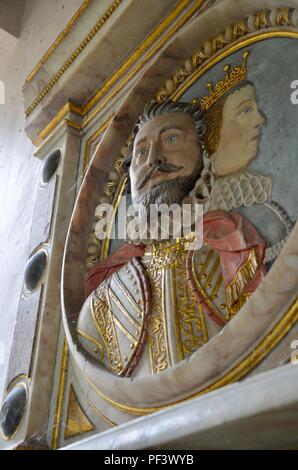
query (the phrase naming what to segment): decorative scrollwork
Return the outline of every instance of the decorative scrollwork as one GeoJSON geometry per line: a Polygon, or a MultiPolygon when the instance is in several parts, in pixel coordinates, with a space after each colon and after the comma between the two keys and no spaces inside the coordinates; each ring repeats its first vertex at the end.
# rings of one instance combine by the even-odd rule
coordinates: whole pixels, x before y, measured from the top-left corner
{"type": "MultiPolygon", "coordinates": [[[[114,162],[113,169],[110,173],[109,178],[107,182],[103,192],[103,196],[99,202],[101,204],[107,202],[113,205],[115,204],[115,198],[117,198],[117,191],[121,180],[123,176],[122,163],[124,157],[120,157],[114,162]]],[[[103,245],[103,241],[98,239],[96,235],[94,230],[89,236],[88,239],[88,255],[86,263],[87,270],[92,269],[98,262],[101,258],[102,251],[103,245]]],[[[93,225],[94,229],[97,223],[105,216],[105,211],[96,210],[95,220],[93,225]]]]}
{"type": "Polygon", "coordinates": [[[280,8],[276,10],[263,10],[240,21],[230,26],[205,42],[201,48],[193,54],[191,58],[187,60],[183,66],[174,74],[172,78],[167,80],[165,86],[160,89],[154,98],[160,103],[170,98],[177,90],[182,83],[191,75],[195,72],[212,56],[224,47],[236,41],[240,38],[252,33],[271,27],[285,27],[294,26],[294,22],[293,15],[296,10],[289,8],[280,8]]]}

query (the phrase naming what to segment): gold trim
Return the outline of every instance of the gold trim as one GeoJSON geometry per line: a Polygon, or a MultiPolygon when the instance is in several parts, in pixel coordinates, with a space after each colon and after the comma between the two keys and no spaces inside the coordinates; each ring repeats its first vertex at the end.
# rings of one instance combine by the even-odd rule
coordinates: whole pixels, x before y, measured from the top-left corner
{"type": "Polygon", "coordinates": [[[113,117],[109,117],[104,123],[100,125],[100,126],[90,137],[86,142],[85,148],[84,157],[83,169],[85,170],[87,167],[90,160],[90,157],[91,145],[100,135],[102,133],[107,129],[113,117]]]}
{"type": "Polygon", "coordinates": [[[70,102],[64,105],[46,127],[39,133],[39,138],[44,139],[51,133],[53,129],[58,126],[62,120],[68,113],[72,112],[80,116],[82,116],[82,109],[81,107],[70,102]]]}
{"type": "MultiPolygon", "coordinates": [[[[84,107],[84,114],[88,113],[98,102],[105,94],[125,73],[150,46],[176,18],[191,2],[191,0],[180,0],[179,4],[174,8],[168,16],[164,19],[142,43],[139,47],[138,46],[125,62],[118,68],[117,72],[113,74],[111,78],[106,81],[100,89],[91,99],[84,107]]],[[[132,74],[131,72],[131,77],[135,72],[132,74]]]]}
{"type": "MultiPolygon", "coordinates": [[[[213,280],[214,276],[216,272],[220,266],[220,260],[219,256],[215,256],[214,262],[206,278],[204,285],[205,288],[207,288],[207,284],[210,284],[213,280]]],[[[213,253],[215,253],[214,250],[213,253]]]]}
{"type": "MultiPolygon", "coordinates": [[[[146,55],[143,60],[138,64],[138,68],[133,69],[133,71],[118,84],[117,89],[114,89],[112,94],[106,100],[103,105],[125,86],[128,81],[146,61],[150,59],[151,56],[146,55]]],[[[184,66],[173,76],[174,88],[176,88],[194,73],[186,70],[184,66]]],[[[40,132],[39,136],[44,139],[53,131],[60,121],[58,115],[63,115],[62,111],[64,106],[56,115],[48,126],[40,132]]],[[[191,61],[187,61],[187,63],[191,62],[191,67],[196,68],[209,59],[204,52],[200,50],[192,56],[191,61]]],[[[124,72],[129,68],[125,65],[130,60],[133,64],[132,57],[135,56],[135,60],[139,60],[139,56],[137,53],[138,49],[137,48],[130,57],[108,81],[115,82],[121,78],[119,74],[120,70],[124,72]]],[[[233,42],[249,32],[244,33],[241,29],[238,22],[234,26],[232,43],[233,42]]],[[[273,31],[264,33],[267,35],[273,34],[276,36],[297,38],[294,32],[289,31],[277,32],[271,32],[273,31]],[[289,36],[291,34],[294,36],[289,36]]],[[[183,17],[167,34],[170,38],[189,18],[183,17]]],[[[99,106],[93,113],[89,115],[80,128],[84,129],[89,122],[97,115],[101,108],[99,106]]],[[[220,41],[217,36],[212,40],[213,48],[221,49],[223,46],[223,35],[220,41]]],[[[90,109],[90,101],[85,106],[84,108],[77,106],[77,111],[73,111],[81,116],[85,116],[87,109],[90,109]]],[[[161,101],[170,97],[164,87],[157,95],[157,99],[161,101]]],[[[105,92],[108,92],[107,81],[98,91],[95,96],[102,96],[101,95],[101,91],[105,86],[105,92]]],[[[87,153],[90,149],[87,147],[93,143],[91,139],[91,143],[87,142],[84,161],[86,166],[87,158],[87,153]]],[[[191,15],[195,13],[201,6],[204,0],[202,0],[199,5],[194,5],[191,15]]],[[[156,48],[151,52],[155,53],[163,45],[165,41],[156,44],[156,48]]],[[[91,137],[97,138],[101,131],[97,130],[91,137]]],[[[197,78],[207,71],[213,64],[197,76],[197,78]]],[[[226,52],[220,57],[223,58],[227,56],[226,52]]],[[[264,15],[264,11],[256,15],[264,15]]],[[[106,126],[106,121],[102,126],[106,126]]],[[[95,101],[92,103],[95,107],[95,101]]],[[[251,44],[253,41],[246,44],[251,44]]],[[[92,100],[96,99],[93,96],[92,100]]],[[[165,21],[169,18],[167,17],[164,21],[165,21]]],[[[174,97],[171,99],[178,99],[174,97]]],[[[258,28],[256,23],[255,27],[258,28]]],[[[155,31],[151,34],[154,35],[155,31]]],[[[213,54],[216,52],[214,49],[213,54]]]]}
{"type": "Polygon", "coordinates": [[[236,38],[246,35],[249,31],[247,25],[247,21],[245,20],[241,20],[240,22],[236,23],[233,27],[233,37],[236,38]]]}
{"type": "Polygon", "coordinates": [[[66,440],[74,437],[80,435],[91,432],[96,430],[95,426],[87,415],[79,401],[76,393],[72,384],[70,386],[68,398],[68,403],[66,423],[64,433],[64,437],[66,440]]]}
{"type": "Polygon", "coordinates": [[[288,311],[266,336],[259,343],[257,347],[252,351],[238,364],[234,367],[222,377],[206,388],[187,397],[170,403],[166,405],[148,408],[134,407],[117,402],[106,395],[96,387],[96,386],[82,371],[82,374],[91,387],[94,389],[97,394],[113,407],[123,412],[139,416],[146,415],[169,407],[197,397],[215,390],[226,385],[236,382],[244,376],[260,363],[269,353],[286,335],[298,320],[298,297],[288,311]]]}
{"type": "Polygon", "coordinates": [[[218,34],[206,41],[199,50],[192,55],[190,59],[186,60],[184,63],[159,91],[156,95],[156,101],[161,102],[167,99],[177,99],[190,85],[195,80],[205,73],[211,67],[220,60],[231,54],[234,47],[230,45],[240,40],[241,46],[235,45],[233,52],[254,42],[272,37],[290,37],[297,38],[297,32],[286,30],[272,31],[274,27],[287,26],[294,26],[289,17],[290,12],[289,9],[279,8],[275,20],[268,24],[271,10],[266,10],[256,13],[254,23],[255,31],[250,31],[247,26],[248,20],[251,16],[244,19],[228,27],[219,36],[218,34]],[[272,30],[260,33],[258,32],[261,27],[266,28],[270,26],[272,30]],[[255,35],[245,40],[243,36],[250,34],[255,33],[255,35]],[[221,53],[218,52],[224,47],[228,48],[221,53]],[[214,59],[210,58],[215,55],[214,59]]]}
{"type": "Polygon", "coordinates": [[[136,347],[138,343],[138,341],[126,328],[120,321],[117,317],[113,316],[113,320],[114,322],[118,328],[129,341],[131,343],[136,347]]]}
{"type": "Polygon", "coordinates": [[[217,279],[213,289],[211,293],[211,299],[213,299],[217,297],[217,294],[221,285],[223,281],[223,277],[221,272],[220,272],[217,279]]]}
{"type": "Polygon", "coordinates": [[[77,130],[81,130],[82,129],[80,124],[77,123],[72,121],[69,119],[64,119],[65,124],[77,130]]]}
{"type": "MultiPolygon", "coordinates": [[[[223,317],[222,312],[218,309],[217,305],[213,302],[212,296],[207,293],[204,288],[208,282],[209,282],[214,279],[213,278],[217,269],[220,265],[220,260],[218,255],[211,249],[216,255],[212,269],[216,268],[210,277],[210,272],[207,279],[211,279],[205,282],[204,286],[202,286],[200,282],[196,273],[195,264],[193,258],[192,261],[192,274],[197,288],[203,297],[205,302],[209,308],[213,311],[217,311],[216,312],[221,319],[225,322],[227,321],[223,317]]],[[[193,257],[194,259],[195,253],[195,252],[194,252],[193,257]]],[[[203,276],[204,273],[200,275],[203,276]]],[[[210,260],[212,259],[211,257],[210,260]]]]}
{"type": "Polygon", "coordinates": [[[166,320],[165,303],[165,269],[164,269],[158,265],[150,267],[151,259],[148,263],[143,259],[152,290],[154,293],[152,301],[152,310],[148,330],[148,337],[149,355],[151,371],[152,374],[156,374],[168,368],[172,365],[169,352],[167,324],[166,320]]]}
{"type": "Polygon", "coordinates": [[[204,74],[217,63],[228,56],[232,54],[240,49],[248,46],[256,42],[257,42],[275,37],[280,37],[298,39],[298,32],[292,31],[270,31],[266,32],[258,33],[254,36],[250,37],[246,39],[242,39],[241,41],[218,54],[212,59],[198,70],[184,83],[182,85],[171,97],[174,101],[178,100],[189,87],[200,77],[204,74]]]}
{"type": "Polygon", "coordinates": [[[99,347],[100,353],[100,361],[103,362],[104,356],[104,352],[103,347],[99,342],[89,335],[83,331],[79,329],[77,329],[77,333],[85,339],[89,341],[94,344],[98,349],[99,347]]]}
{"type": "MultiPolygon", "coordinates": [[[[94,231],[89,235],[89,241],[88,250],[92,247],[92,254],[87,257],[86,264],[87,270],[90,270],[99,261],[105,259],[108,254],[110,243],[110,234],[113,227],[116,212],[120,203],[120,199],[125,189],[127,178],[123,176],[121,167],[122,163],[122,159],[118,158],[114,163],[113,167],[119,178],[115,181],[107,181],[104,191],[104,195],[108,198],[113,207],[113,212],[110,216],[107,223],[107,237],[103,240],[99,240],[94,231]]],[[[95,219],[96,222],[101,220],[103,216],[96,216],[95,219]]]]}
{"type": "Polygon", "coordinates": [[[118,185],[120,186],[117,196],[116,194],[116,198],[115,205],[113,202],[113,212],[109,221],[109,225],[107,229],[107,235],[102,244],[102,248],[101,252],[100,259],[103,260],[108,256],[108,252],[110,243],[110,234],[114,223],[115,217],[115,216],[117,212],[121,197],[125,189],[126,184],[127,180],[127,177],[123,177],[122,181],[123,182],[118,185]]]}
{"type": "Polygon", "coordinates": [[[84,39],[82,43],[78,46],[65,63],[52,78],[43,89],[37,97],[25,112],[26,117],[28,117],[42,100],[59,80],[89,43],[93,39],[97,33],[104,25],[116,10],[120,4],[121,4],[122,0],[115,0],[105,13],[97,22],[92,29],[84,39]]]}
{"type": "Polygon", "coordinates": [[[228,306],[231,311],[235,312],[235,306],[237,312],[237,306],[238,302],[242,300],[243,294],[244,289],[251,280],[255,277],[257,270],[259,266],[256,252],[254,248],[249,250],[249,254],[248,258],[245,263],[240,266],[235,276],[226,288],[226,295],[228,306]]]}
{"type": "Polygon", "coordinates": [[[269,12],[265,10],[256,14],[255,21],[255,28],[256,30],[263,29],[270,26],[269,13],[269,12]]]}
{"type": "MultiPolygon", "coordinates": [[[[121,280],[116,271],[114,274],[113,280],[121,291],[124,296],[129,302],[131,305],[137,312],[138,313],[143,316],[143,311],[135,301],[128,290],[125,290],[125,289],[121,280]]],[[[138,323],[138,327],[140,326],[138,323]]]]}
{"type": "MultiPolygon", "coordinates": [[[[126,72],[133,63],[139,60],[146,48],[149,48],[151,45],[158,37],[159,32],[163,32],[176,18],[179,14],[192,0],[182,0],[179,4],[159,25],[148,37],[140,47],[136,49],[111,77],[105,82],[95,95],[81,110],[80,116],[81,115],[85,116],[109,90],[126,72]],[[143,47],[145,43],[147,47],[143,47]]],[[[160,41],[155,47],[144,56],[143,60],[139,62],[136,66],[117,86],[100,107],[94,110],[86,119],[82,125],[82,129],[86,127],[90,121],[94,118],[106,103],[118,93],[146,62],[154,55],[175,32],[187,22],[189,18],[199,10],[205,0],[198,0],[195,4],[160,41]]],[[[47,131],[44,130],[38,135],[44,139],[55,128],[53,124],[47,131]]]]}
{"type": "Polygon", "coordinates": [[[103,340],[108,357],[109,365],[112,371],[119,375],[122,373],[123,369],[122,361],[118,341],[118,336],[116,335],[114,317],[112,313],[109,296],[105,285],[100,285],[93,293],[90,301],[90,305],[92,316],[96,329],[99,335],[103,340]],[[102,300],[102,295],[106,296],[106,299],[102,300]],[[101,326],[100,320],[102,322],[101,326]]]}
{"type": "Polygon", "coordinates": [[[84,12],[93,0],[84,0],[80,7],[76,11],[61,33],[60,33],[56,39],[50,47],[42,57],[38,63],[26,78],[25,83],[29,83],[47,61],[50,56],[66,37],[69,33],[80,17],[84,12]]]}
{"type": "Polygon", "coordinates": [[[175,263],[172,268],[175,281],[175,289],[177,306],[176,307],[176,314],[178,318],[178,327],[181,339],[182,355],[182,360],[190,356],[208,341],[208,336],[205,322],[205,318],[196,297],[185,276],[186,259],[187,253],[186,247],[184,247],[184,251],[176,257],[175,263]]]}
{"type": "Polygon", "coordinates": [[[184,356],[182,347],[181,328],[180,330],[179,317],[178,304],[176,295],[177,289],[177,278],[176,273],[177,275],[175,268],[172,270],[170,270],[170,284],[171,296],[174,308],[174,312],[173,313],[174,317],[174,321],[175,333],[177,350],[178,356],[178,360],[179,362],[183,360],[184,360],[184,356]]]}
{"type": "Polygon", "coordinates": [[[68,350],[68,346],[66,338],[64,341],[60,370],[59,388],[57,398],[56,413],[55,417],[53,434],[52,439],[52,449],[58,449],[58,443],[60,434],[60,430],[62,414],[63,400],[65,388],[66,376],[68,365],[68,357],[69,359],[68,350]]]}
{"type": "Polygon", "coordinates": [[[291,22],[289,18],[289,8],[280,8],[278,11],[277,17],[276,20],[276,24],[280,26],[291,26],[291,22]]]}
{"type": "Polygon", "coordinates": [[[110,297],[119,309],[123,314],[124,316],[133,327],[137,330],[141,327],[140,323],[137,322],[127,311],[119,299],[113,291],[110,285],[109,289],[109,293],[110,297]]]}
{"type": "Polygon", "coordinates": [[[162,307],[161,311],[162,315],[162,319],[164,327],[164,335],[166,350],[167,355],[168,365],[167,367],[171,367],[175,364],[173,364],[173,359],[170,352],[169,339],[169,334],[167,317],[166,306],[166,283],[166,268],[162,269],[162,281],[161,279],[162,285],[161,291],[162,303],[162,307]]]}
{"type": "MultiPolygon", "coordinates": [[[[117,94],[130,79],[134,77],[141,67],[165,44],[168,39],[172,37],[174,33],[182,27],[188,20],[201,6],[204,0],[198,0],[198,2],[175,24],[175,26],[163,36],[159,43],[147,53],[143,60],[136,64],[136,66],[132,69],[118,86],[116,86],[110,94],[86,119],[83,123],[84,128],[107,103],[111,99],[117,94]]],[[[148,38],[143,44],[149,42],[149,37],[151,41],[149,45],[154,41],[157,29],[164,29],[171,24],[172,15],[174,18],[191,2],[188,0],[180,0],[179,4],[173,11],[148,38]]],[[[137,56],[135,60],[142,54],[133,53],[137,56]]],[[[89,104],[88,102],[84,108],[84,113],[89,104]]],[[[143,52],[142,47],[140,47],[141,52],[143,52]]],[[[96,96],[99,96],[100,90],[96,96]]],[[[117,71],[114,75],[118,75],[117,71]]],[[[110,80],[113,80],[113,75],[110,80]]]]}
{"type": "Polygon", "coordinates": [[[100,417],[108,424],[112,427],[119,426],[114,422],[112,421],[108,418],[99,410],[98,409],[93,402],[90,401],[92,400],[88,400],[88,403],[91,408],[93,408],[93,409],[98,416],[100,417]]]}

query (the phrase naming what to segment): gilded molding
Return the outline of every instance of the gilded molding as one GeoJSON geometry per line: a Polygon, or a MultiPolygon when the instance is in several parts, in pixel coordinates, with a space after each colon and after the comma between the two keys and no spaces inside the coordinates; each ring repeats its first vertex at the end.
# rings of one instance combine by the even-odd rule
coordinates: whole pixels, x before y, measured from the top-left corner
{"type": "MultiPolygon", "coordinates": [[[[145,50],[149,48],[154,42],[173,22],[179,15],[191,2],[191,0],[181,0],[177,6],[173,10],[158,26],[138,48],[134,52],[112,77],[104,84],[92,99],[88,102],[84,108],[84,113],[87,113],[109,90],[113,85],[116,82],[120,79],[133,63],[135,63],[141,57],[145,50]]],[[[123,87],[130,79],[134,77],[144,64],[156,54],[165,43],[169,39],[198,11],[205,0],[198,0],[177,22],[161,39],[144,57],[142,61],[138,62],[135,66],[125,77],[112,91],[100,104],[86,119],[83,124],[84,128],[96,115],[123,87]]]]}
{"type": "Polygon", "coordinates": [[[190,59],[186,60],[183,66],[179,68],[172,78],[167,80],[165,86],[160,89],[156,96],[157,102],[162,102],[169,98],[173,99],[177,99],[177,92],[181,95],[192,83],[216,63],[220,60],[218,56],[213,59],[214,55],[218,54],[221,49],[227,47],[220,56],[221,59],[244,46],[260,40],[272,37],[298,37],[298,32],[282,30],[278,31],[261,31],[268,28],[294,26],[291,19],[293,11],[287,8],[279,8],[276,15],[272,15],[270,10],[263,11],[239,21],[233,25],[228,26],[224,31],[209,39],[198,51],[194,53],[190,59]],[[250,35],[254,32],[258,34],[247,38],[246,42],[239,42],[237,46],[235,43],[239,40],[244,40],[244,37],[250,35]],[[231,49],[234,45],[234,50],[231,49]]]}
{"type": "Polygon", "coordinates": [[[233,26],[233,36],[235,39],[243,36],[247,34],[249,31],[247,23],[247,20],[242,20],[234,25],[233,26]]]}
{"type": "Polygon", "coordinates": [[[64,434],[64,439],[69,439],[79,435],[93,431],[96,429],[94,425],[87,416],[78,400],[77,396],[74,389],[71,384],[69,392],[66,424],[64,434]]]}
{"type": "Polygon", "coordinates": [[[85,38],[82,43],[78,46],[65,63],[52,78],[43,89],[39,95],[27,109],[25,112],[26,117],[28,117],[47,94],[60,79],[85,48],[95,36],[108,20],[117,9],[120,4],[121,4],[122,0],[115,0],[103,16],[99,19],[95,25],[85,38]]]}
{"type": "Polygon", "coordinates": [[[54,51],[62,42],[67,36],[73,27],[84,12],[90,4],[91,4],[92,0],[84,0],[81,5],[74,14],[63,30],[58,36],[54,42],[46,52],[34,68],[27,77],[25,81],[26,83],[30,82],[39,71],[44,65],[47,61],[50,56],[54,51]]]}
{"type": "MultiPolygon", "coordinates": [[[[71,112],[76,114],[81,117],[83,115],[82,112],[82,108],[79,106],[74,104],[74,103],[68,102],[70,103],[66,103],[56,115],[44,129],[40,132],[39,137],[44,140],[61,122],[66,115],[71,112]]],[[[74,123],[68,119],[68,122],[74,123]]]]}
{"type": "Polygon", "coordinates": [[[280,8],[278,11],[276,20],[276,24],[279,26],[291,26],[292,24],[292,23],[289,16],[290,14],[290,9],[288,8],[280,8]]]}
{"type": "Polygon", "coordinates": [[[268,11],[262,11],[258,13],[257,12],[255,19],[255,29],[258,30],[266,28],[270,26],[269,13],[268,11]]]}
{"type": "Polygon", "coordinates": [[[278,31],[267,31],[259,32],[255,35],[244,38],[240,41],[236,41],[235,44],[231,44],[229,48],[224,50],[216,55],[204,64],[193,73],[189,75],[185,81],[171,96],[163,97],[160,102],[170,98],[174,100],[178,100],[183,94],[197,79],[203,75],[218,62],[227,57],[238,50],[248,46],[256,42],[276,37],[280,37],[298,39],[298,31],[284,30],[278,31]]]}
{"type": "Polygon", "coordinates": [[[62,414],[63,403],[65,387],[67,371],[68,369],[68,362],[69,356],[67,340],[65,338],[64,342],[61,361],[60,370],[59,386],[58,391],[56,409],[56,413],[55,417],[53,433],[52,438],[52,449],[57,449],[59,444],[60,431],[62,414]]]}
{"type": "MultiPolygon", "coordinates": [[[[82,124],[82,130],[90,123],[99,112],[128,82],[140,69],[165,43],[169,39],[200,9],[205,0],[198,0],[177,22],[144,57],[140,62],[139,59],[144,53],[158,38],[176,19],[179,15],[191,2],[191,0],[182,0],[164,20],[159,24],[142,44],[141,46],[137,48],[109,79],[103,85],[85,106],[81,108],[79,114],[85,116],[97,104],[99,100],[105,97],[116,82],[117,82],[125,75],[125,76],[115,87],[112,91],[97,108],[86,117],[82,124]],[[125,74],[133,64],[139,61],[133,69],[126,76],[125,74]]],[[[49,129],[46,128],[38,135],[43,139],[47,137],[60,122],[56,117],[62,111],[61,109],[48,126],[49,129]]],[[[40,99],[35,108],[43,97],[38,96],[36,99],[40,99]]],[[[25,116],[28,118],[29,114],[25,116]]]]}

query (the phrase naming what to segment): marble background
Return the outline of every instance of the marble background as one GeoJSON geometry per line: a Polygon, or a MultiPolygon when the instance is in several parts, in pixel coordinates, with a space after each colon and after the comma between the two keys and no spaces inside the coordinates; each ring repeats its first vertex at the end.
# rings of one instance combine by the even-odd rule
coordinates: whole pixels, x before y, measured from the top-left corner
{"type": "Polygon", "coordinates": [[[27,0],[19,39],[17,39],[0,29],[0,79],[4,81],[6,89],[6,105],[0,105],[0,219],[1,223],[0,238],[0,403],[2,394],[11,344],[16,313],[23,282],[23,275],[29,251],[28,247],[36,197],[39,181],[41,162],[33,156],[35,148],[25,134],[24,130],[25,126],[24,112],[22,100],[22,86],[26,77],[55,39],[73,14],[81,4],[83,0],[74,0],[70,2],[63,0],[27,0]]]}

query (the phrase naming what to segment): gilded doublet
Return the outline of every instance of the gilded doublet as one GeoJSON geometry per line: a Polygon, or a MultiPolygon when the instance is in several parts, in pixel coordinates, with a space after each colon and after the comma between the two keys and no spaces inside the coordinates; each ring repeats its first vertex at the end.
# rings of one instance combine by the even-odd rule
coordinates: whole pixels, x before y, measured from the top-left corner
{"type": "Polygon", "coordinates": [[[233,314],[227,306],[226,293],[223,281],[219,256],[215,251],[206,245],[199,250],[190,252],[186,250],[183,241],[174,243],[166,242],[149,245],[141,259],[134,258],[119,270],[104,281],[100,285],[87,299],[81,312],[78,324],[78,332],[81,343],[85,349],[114,373],[120,376],[135,376],[159,373],[192,355],[195,351],[208,342],[210,338],[220,331],[223,325],[230,319],[233,314]],[[208,303],[214,313],[215,317],[209,314],[208,303]],[[205,302],[200,302],[197,298],[202,298],[205,302]]]}

